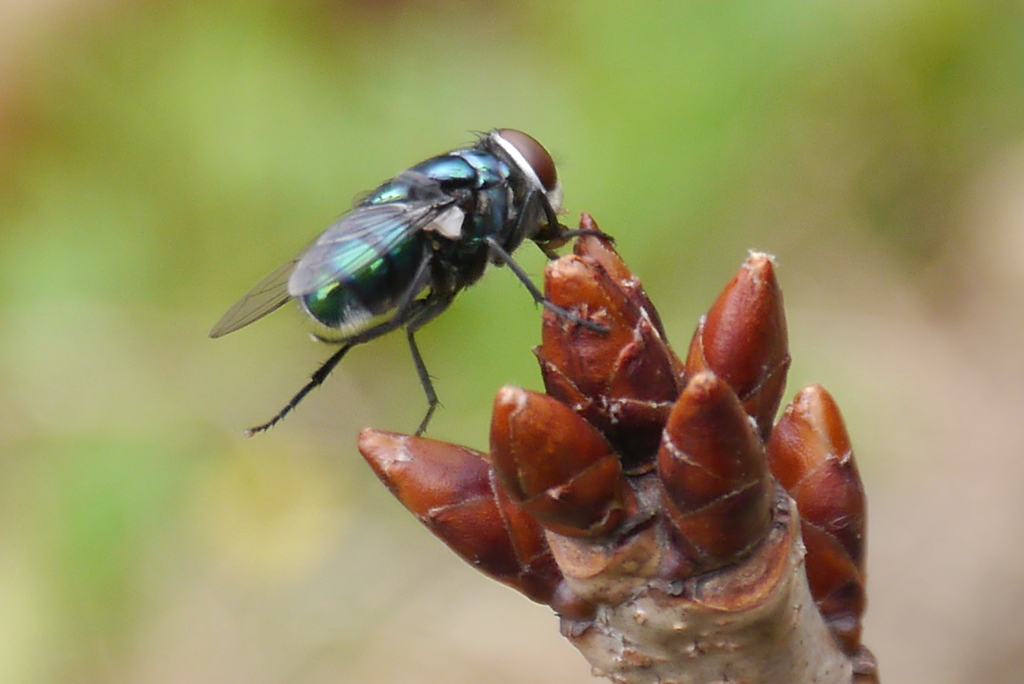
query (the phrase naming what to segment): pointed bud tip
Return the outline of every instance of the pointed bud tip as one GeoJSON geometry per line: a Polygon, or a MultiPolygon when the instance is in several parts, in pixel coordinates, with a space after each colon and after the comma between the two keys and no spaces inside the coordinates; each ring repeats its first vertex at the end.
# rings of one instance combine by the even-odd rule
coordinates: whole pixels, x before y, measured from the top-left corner
{"type": "Polygon", "coordinates": [[[845,454],[852,450],[847,429],[839,407],[833,396],[820,385],[815,384],[803,388],[795,397],[793,403],[794,413],[813,427],[821,436],[824,442],[828,444],[831,452],[838,454],[845,454]]]}
{"type": "Polygon", "coordinates": [[[500,407],[504,411],[521,409],[525,403],[527,394],[524,389],[511,385],[505,385],[500,388],[496,394],[494,403],[495,411],[500,407]]]}
{"type": "MultiPolygon", "coordinates": [[[[690,377],[671,411],[666,428],[669,434],[678,433],[681,437],[691,429],[693,421],[722,420],[719,416],[707,413],[717,407],[728,416],[725,420],[746,420],[742,411],[735,415],[730,415],[736,413],[732,404],[739,409],[739,402],[731,388],[726,382],[712,371],[704,370],[690,377]]],[[[716,425],[707,428],[720,430],[722,426],[716,425]]]]}
{"type": "Polygon", "coordinates": [[[614,241],[602,232],[590,214],[583,212],[578,228],[589,233],[580,236],[575,243],[574,252],[577,256],[593,258],[609,271],[610,275],[617,280],[631,280],[635,278],[613,246],[614,241]]]}
{"type": "Polygon", "coordinates": [[[368,428],[364,428],[358,436],[358,449],[380,478],[384,478],[389,465],[396,460],[402,459],[405,452],[405,442],[408,437],[400,434],[368,428]]]}
{"type": "Polygon", "coordinates": [[[581,213],[579,225],[580,230],[599,230],[596,222],[590,213],[585,211],[581,213]]]}
{"type": "Polygon", "coordinates": [[[752,249],[748,251],[748,257],[745,264],[752,270],[766,273],[773,276],[775,266],[777,265],[777,259],[775,255],[757,250],[752,249]]]}
{"type": "Polygon", "coordinates": [[[692,401],[706,402],[720,396],[726,392],[726,386],[713,371],[705,370],[693,376],[684,388],[684,392],[690,396],[692,401]]]}

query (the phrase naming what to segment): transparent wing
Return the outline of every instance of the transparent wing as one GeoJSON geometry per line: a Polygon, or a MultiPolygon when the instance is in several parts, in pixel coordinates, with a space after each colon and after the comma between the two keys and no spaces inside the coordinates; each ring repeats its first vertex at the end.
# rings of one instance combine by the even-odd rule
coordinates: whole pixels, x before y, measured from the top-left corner
{"type": "Polygon", "coordinates": [[[290,299],[288,291],[288,279],[299,257],[284,264],[264,278],[226,312],[210,331],[209,337],[217,338],[239,329],[278,309],[290,299]]]}
{"type": "Polygon", "coordinates": [[[429,229],[436,221],[445,221],[452,211],[460,212],[449,195],[420,200],[359,206],[343,216],[323,233],[300,258],[290,277],[288,292],[293,298],[309,294],[329,284],[361,270],[389,252],[403,240],[422,230],[429,229]]]}

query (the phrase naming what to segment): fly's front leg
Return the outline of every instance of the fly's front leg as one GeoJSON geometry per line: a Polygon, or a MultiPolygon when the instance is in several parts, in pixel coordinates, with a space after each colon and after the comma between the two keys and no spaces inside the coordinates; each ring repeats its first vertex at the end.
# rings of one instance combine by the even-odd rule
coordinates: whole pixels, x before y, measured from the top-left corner
{"type": "Polygon", "coordinates": [[[536,209],[540,209],[543,214],[545,225],[535,232],[532,239],[549,259],[555,259],[559,257],[555,250],[565,244],[569,240],[565,236],[568,229],[559,222],[556,214],[545,194],[535,189],[531,189],[524,200],[523,209],[518,216],[515,234],[521,235],[525,234],[523,222],[533,219],[536,209]]]}
{"type": "Polygon", "coordinates": [[[566,319],[600,333],[607,333],[609,328],[587,319],[583,318],[568,310],[550,301],[536,286],[522,268],[502,246],[492,237],[488,237],[486,241],[493,257],[497,262],[507,265],[528,290],[536,302],[541,305],[566,319]]]}
{"type": "Polygon", "coordinates": [[[535,205],[539,204],[547,224],[535,233],[533,240],[549,259],[555,259],[559,256],[555,250],[563,246],[573,238],[586,235],[592,235],[614,242],[613,238],[596,227],[592,228],[570,229],[559,222],[553,208],[545,195],[538,190],[530,190],[529,194],[524,201],[524,210],[520,215],[517,223],[516,231],[522,230],[521,222],[532,216],[535,205]]]}

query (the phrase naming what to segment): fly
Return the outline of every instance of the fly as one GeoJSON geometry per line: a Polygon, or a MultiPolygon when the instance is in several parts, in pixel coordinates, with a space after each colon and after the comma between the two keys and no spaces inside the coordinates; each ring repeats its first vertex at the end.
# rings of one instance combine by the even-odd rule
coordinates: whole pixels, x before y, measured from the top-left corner
{"type": "Polygon", "coordinates": [[[475,144],[427,159],[379,186],[322,233],[303,253],[266,277],[225,313],[209,334],[213,339],[231,333],[269,314],[293,298],[327,332],[315,334],[320,340],[342,345],[272,419],[247,431],[251,435],[272,427],[296,407],[310,391],[322,384],[351,348],[404,327],[418,377],[428,400],[428,409],[415,434],[424,433],[439,401],[415,340],[415,332],[446,310],[461,290],[481,278],[488,263],[508,266],[537,302],[570,321],[604,333],[607,329],[548,301],[510,254],[526,239],[533,241],[550,258],[556,258],[554,250],[582,231],[566,229],[555,216],[561,205],[561,185],[551,156],[533,137],[514,129],[498,129],[482,135],[475,144]]]}

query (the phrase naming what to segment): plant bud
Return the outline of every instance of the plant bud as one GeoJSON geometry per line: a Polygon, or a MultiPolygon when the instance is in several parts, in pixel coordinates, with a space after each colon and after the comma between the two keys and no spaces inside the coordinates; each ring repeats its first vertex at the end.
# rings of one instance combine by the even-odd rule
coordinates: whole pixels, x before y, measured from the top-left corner
{"type": "MultiPolygon", "coordinates": [[[[602,431],[620,455],[627,473],[647,469],[660,440],[661,428],[680,389],[678,379],[681,365],[664,340],[661,323],[638,281],[624,265],[607,240],[594,236],[582,236],[577,244],[577,255],[565,256],[547,266],[545,283],[546,295],[553,302],[610,328],[605,334],[577,325],[550,311],[543,312],[542,344],[537,350],[546,390],[552,397],[562,401],[602,431]]],[[[597,227],[585,215],[580,227],[593,231],[597,227]]]]}
{"type": "Polygon", "coordinates": [[[848,653],[852,653],[860,646],[861,618],[865,609],[865,561],[864,556],[866,509],[865,496],[846,429],[837,405],[829,393],[819,386],[813,385],[800,391],[776,426],[767,447],[770,469],[796,502],[802,519],[802,532],[807,550],[806,563],[811,593],[834,633],[848,653]]]}
{"type": "Polygon", "coordinates": [[[758,437],[733,390],[712,372],[704,371],[691,378],[672,410],[658,456],[658,471],[667,495],[669,516],[684,538],[698,552],[697,567],[705,570],[729,564],[766,537],[771,525],[774,487],[758,437]]]}
{"type": "Polygon", "coordinates": [[[536,602],[549,603],[562,581],[561,573],[555,564],[541,529],[530,517],[509,499],[502,499],[491,481],[491,470],[483,454],[467,448],[430,439],[366,429],[359,436],[359,450],[385,485],[420,521],[457,554],[480,571],[520,591],[536,602]]]}
{"type": "Polygon", "coordinates": [[[746,412],[757,422],[762,440],[767,440],[784,390],[786,376],[790,362],[786,322],[781,290],[775,277],[772,256],[759,252],[752,252],[738,273],[723,290],[699,325],[690,347],[685,366],[687,378],[703,370],[711,370],[730,385],[741,401],[746,412]]]}
{"type": "Polygon", "coordinates": [[[615,529],[636,506],[617,456],[601,433],[563,404],[549,396],[513,387],[503,387],[496,396],[491,427],[491,460],[499,480],[512,499],[547,529],[567,536],[599,537],[615,529]]]}

